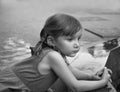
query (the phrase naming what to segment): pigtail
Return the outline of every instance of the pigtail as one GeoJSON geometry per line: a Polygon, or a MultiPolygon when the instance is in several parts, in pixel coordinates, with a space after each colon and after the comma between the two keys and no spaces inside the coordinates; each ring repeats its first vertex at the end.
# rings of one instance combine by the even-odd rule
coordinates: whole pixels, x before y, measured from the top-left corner
{"type": "Polygon", "coordinates": [[[35,56],[39,55],[42,49],[42,43],[43,45],[42,41],[39,41],[36,45],[35,47],[30,47],[31,51],[32,56],[33,55],[37,55],[35,56]]]}
{"type": "Polygon", "coordinates": [[[46,40],[47,38],[47,34],[44,30],[43,28],[40,34],[41,40],[34,46],[36,47],[30,47],[32,56],[33,55],[37,55],[36,56],[40,54],[42,49],[46,47],[47,45],[46,40]]]}

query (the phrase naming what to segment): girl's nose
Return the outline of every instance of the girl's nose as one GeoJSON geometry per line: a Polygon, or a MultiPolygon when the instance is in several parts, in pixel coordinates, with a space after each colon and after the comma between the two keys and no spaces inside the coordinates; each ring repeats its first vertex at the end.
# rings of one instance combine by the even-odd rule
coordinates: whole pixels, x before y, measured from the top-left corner
{"type": "Polygon", "coordinates": [[[74,48],[79,48],[80,46],[79,42],[75,42],[77,43],[74,43],[74,48]]]}

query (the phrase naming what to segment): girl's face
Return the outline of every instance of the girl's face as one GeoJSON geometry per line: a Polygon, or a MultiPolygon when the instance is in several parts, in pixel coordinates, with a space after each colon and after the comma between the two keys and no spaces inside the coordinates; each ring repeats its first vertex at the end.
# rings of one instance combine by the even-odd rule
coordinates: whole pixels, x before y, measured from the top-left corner
{"type": "Polygon", "coordinates": [[[81,37],[82,32],[80,31],[78,32],[73,36],[72,37],[70,36],[62,36],[58,37],[55,41],[55,45],[62,53],[63,54],[67,56],[68,56],[72,57],[76,55],[76,54],[79,50],[80,49],[80,45],[79,41],[81,37]]]}

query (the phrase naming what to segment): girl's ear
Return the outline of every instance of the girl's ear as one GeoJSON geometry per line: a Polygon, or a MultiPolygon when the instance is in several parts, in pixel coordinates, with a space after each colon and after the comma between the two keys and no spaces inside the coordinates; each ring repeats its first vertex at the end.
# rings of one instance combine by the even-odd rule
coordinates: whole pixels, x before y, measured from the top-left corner
{"type": "Polygon", "coordinates": [[[52,36],[48,36],[47,39],[47,43],[49,46],[53,46],[54,47],[55,46],[54,42],[54,38],[52,36]]]}

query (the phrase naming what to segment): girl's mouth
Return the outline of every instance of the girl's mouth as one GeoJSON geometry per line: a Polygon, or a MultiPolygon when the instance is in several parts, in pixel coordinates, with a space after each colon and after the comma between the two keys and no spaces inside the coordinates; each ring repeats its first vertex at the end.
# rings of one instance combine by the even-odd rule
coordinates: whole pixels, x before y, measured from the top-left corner
{"type": "Polygon", "coordinates": [[[78,53],[79,50],[75,50],[77,51],[73,51],[73,53],[78,53]]]}

